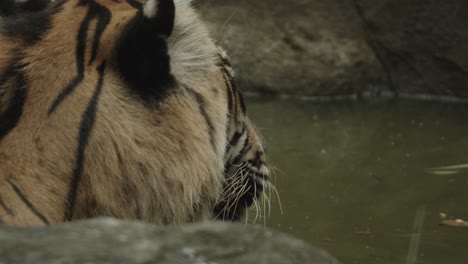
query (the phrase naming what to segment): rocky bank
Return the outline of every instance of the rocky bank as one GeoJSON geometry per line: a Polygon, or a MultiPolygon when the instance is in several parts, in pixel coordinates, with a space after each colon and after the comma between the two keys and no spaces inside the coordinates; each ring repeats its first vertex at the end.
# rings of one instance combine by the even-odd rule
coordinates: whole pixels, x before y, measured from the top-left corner
{"type": "Polygon", "coordinates": [[[385,94],[450,96],[468,99],[468,13],[468,1],[462,0],[440,1],[410,0],[292,0],[288,1],[268,0],[257,1],[241,0],[196,0],[195,4],[209,24],[215,38],[226,47],[232,55],[232,60],[238,73],[237,79],[244,90],[267,93],[315,96],[381,95],[385,94]]]}
{"type": "Polygon", "coordinates": [[[76,263],[97,264],[109,263],[116,264],[218,264],[257,264],[261,263],[276,264],[339,264],[336,260],[327,253],[317,248],[309,246],[295,238],[256,226],[222,223],[205,223],[179,226],[159,227],[138,222],[120,221],[112,219],[96,219],[98,220],[82,221],[41,228],[16,229],[0,225],[0,264],[72,264],[76,263]]]}

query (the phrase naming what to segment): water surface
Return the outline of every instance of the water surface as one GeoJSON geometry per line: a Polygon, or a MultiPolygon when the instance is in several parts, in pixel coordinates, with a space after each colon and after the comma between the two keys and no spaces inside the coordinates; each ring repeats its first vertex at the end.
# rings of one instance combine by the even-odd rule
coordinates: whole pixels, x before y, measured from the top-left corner
{"type": "MultiPolygon", "coordinates": [[[[428,168],[468,163],[468,105],[434,103],[410,101],[316,103],[290,100],[264,100],[249,98],[248,103],[250,115],[265,137],[272,165],[278,168],[275,182],[281,197],[283,214],[275,200],[267,226],[291,233],[330,252],[344,263],[375,264],[419,263],[432,264],[464,264],[468,263],[468,228],[440,226],[440,213],[446,213],[448,217],[468,220],[468,170],[451,171],[449,175],[433,174],[428,168]]],[[[249,219],[256,217],[251,213],[249,219]]]]}

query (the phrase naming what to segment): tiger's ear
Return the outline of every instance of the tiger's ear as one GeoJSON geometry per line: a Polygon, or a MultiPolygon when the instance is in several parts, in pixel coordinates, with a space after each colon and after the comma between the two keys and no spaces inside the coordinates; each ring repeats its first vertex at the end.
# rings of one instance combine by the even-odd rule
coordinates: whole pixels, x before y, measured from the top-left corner
{"type": "Polygon", "coordinates": [[[146,99],[162,97],[165,93],[173,80],[170,69],[170,58],[168,52],[167,38],[171,35],[174,27],[175,13],[175,5],[173,0],[147,0],[135,17],[126,27],[121,36],[116,50],[117,66],[124,80],[129,84],[130,88],[134,90],[146,99]]]}
{"type": "Polygon", "coordinates": [[[169,37],[171,34],[174,26],[175,12],[175,5],[173,0],[147,0],[143,7],[143,13],[145,17],[153,22],[149,22],[154,25],[160,33],[166,37],[169,37]]]}

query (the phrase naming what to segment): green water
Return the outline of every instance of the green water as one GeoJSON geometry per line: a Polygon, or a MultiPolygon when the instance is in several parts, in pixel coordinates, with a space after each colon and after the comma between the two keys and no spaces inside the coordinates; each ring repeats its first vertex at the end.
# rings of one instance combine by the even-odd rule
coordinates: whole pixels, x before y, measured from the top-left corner
{"type": "MultiPolygon", "coordinates": [[[[266,224],[271,227],[290,233],[326,250],[344,263],[375,264],[421,263],[428,264],[468,264],[468,228],[441,226],[440,212],[446,213],[448,217],[468,220],[468,170],[452,171],[458,174],[440,175],[429,172],[428,168],[468,163],[468,105],[431,103],[410,101],[365,103],[361,102],[322,103],[287,100],[261,100],[250,97],[248,101],[249,113],[266,139],[271,164],[278,168],[275,182],[281,198],[283,214],[281,214],[277,200],[273,202],[271,215],[266,224]]],[[[251,212],[249,219],[255,217],[251,212]]]]}

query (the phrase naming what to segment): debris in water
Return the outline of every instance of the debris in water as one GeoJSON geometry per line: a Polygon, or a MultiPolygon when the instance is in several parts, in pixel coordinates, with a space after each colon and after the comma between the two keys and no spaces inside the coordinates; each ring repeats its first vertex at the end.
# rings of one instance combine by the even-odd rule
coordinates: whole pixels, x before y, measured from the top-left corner
{"type": "Polygon", "coordinates": [[[460,219],[455,219],[457,220],[446,220],[442,221],[443,226],[444,225],[458,227],[468,227],[468,222],[465,221],[460,219]]]}
{"type": "Polygon", "coordinates": [[[461,219],[449,220],[445,219],[447,218],[447,215],[444,213],[440,213],[440,217],[442,221],[442,225],[452,226],[459,227],[468,227],[468,222],[465,221],[461,219]]]}
{"type": "Polygon", "coordinates": [[[464,170],[468,170],[468,164],[459,164],[461,165],[447,166],[443,167],[431,168],[426,169],[426,171],[435,175],[452,175],[457,174],[464,170]]]}
{"type": "Polygon", "coordinates": [[[435,175],[454,175],[459,173],[459,171],[443,171],[431,170],[433,171],[428,171],[431,173],[435,175]]]}

